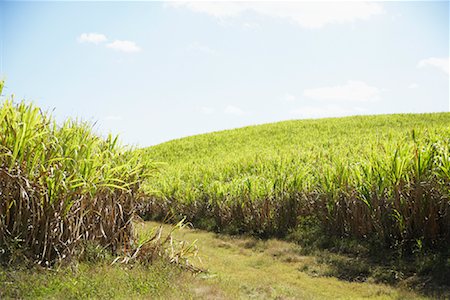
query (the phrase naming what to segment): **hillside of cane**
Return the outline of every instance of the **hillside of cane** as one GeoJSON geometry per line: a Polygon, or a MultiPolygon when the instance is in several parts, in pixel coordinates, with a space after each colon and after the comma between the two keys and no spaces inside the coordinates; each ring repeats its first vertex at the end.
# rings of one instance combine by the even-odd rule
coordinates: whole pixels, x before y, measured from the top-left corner
{"type": "Polygon", "coordinates": [[[382,247],[400,246],[411,251],[417,248],[438,247],[449,242],[450,232],[450,114],[446,113],[363,116],[310,120],[295,120],[211,133],[171,141],[142,150],[149,160],[164,162],[159,172],[146,182],[147,200],[138,207],[141,215],[147,218],[157,219],[186,217],[198,227],[230,233],[249,233],[262,237],[284,237],[300,226],[312,223],[329,236],[346,237],[370,241],[382,247]]]}

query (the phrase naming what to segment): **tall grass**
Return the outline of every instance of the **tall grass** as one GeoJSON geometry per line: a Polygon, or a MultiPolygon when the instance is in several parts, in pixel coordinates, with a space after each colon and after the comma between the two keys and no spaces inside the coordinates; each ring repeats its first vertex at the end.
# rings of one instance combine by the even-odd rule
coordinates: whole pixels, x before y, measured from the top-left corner
{"type": "Polygon", "coordinates": [[[325,232],[332,235],[376,240],[386,246],[404,245],[410,248],[417,244],[432,247],[450,240],[450,113],[436,114],[373,116],[334,119],[291,121],[201,135],[173,141],[145,149],[147,157],[169,163],[163,171],[145,185],[151,194],[145,202],[140,204],[141,214],[151,218],[162,218],[168,213],[178,218],[185,216],[195,224],[217,230],[254,233],[265,236],[274,235],[282,236],[298,226],[304,217],[313,217],[318,219],[325,232]]]}
{"type": "MultiPolygon", "coordinates": [[[[96,135],[89,124],[69,120],[58,126],[49,114],[42,111],[34,105],[22,102],[15,104],[11,96],[0,103],[0,262],[8,263],[25,258],[46,265],[51,264],[57,260],[77,255],[89,240],[117,252],[127,251],[133,241],[132,217],[135,205],[135,199],[140,196],[140,186],[151,166],[132,151],[119,145],[116,137],[109,136],[105,139],[96,135]]],[[[3,81],[0,85],[0,94],[3,87],[3,81]]]]}

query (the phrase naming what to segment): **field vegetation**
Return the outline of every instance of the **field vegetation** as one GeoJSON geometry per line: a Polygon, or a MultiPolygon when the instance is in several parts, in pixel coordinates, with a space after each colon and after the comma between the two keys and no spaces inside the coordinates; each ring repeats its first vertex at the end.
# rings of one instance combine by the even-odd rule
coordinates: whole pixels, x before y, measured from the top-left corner
{"type": "MultiPolygon", "coordinates": [[[[92,126],[86,123],[69,120],[58,126],[50,115],[42,111],[34,105],[21,102],[16,104],[11,97],[2,102],[0,109],[0,188],[1,192],[0,213],[0,262],[7,265],[25,261],[36,262],[42,265],[51,265],[58,261],[81,255],[90,243],[106,248],[115,253],[125,253],[133,247],[134,240],[132,222],[136,199],[140,198],[140,186],[147,173],[152,169],[148,161],[143,161],[131,150],[119,145],[116,137],[109,136],[104,139],[93,133],[92,126]]],[[[0,95],[3,86],[0,82],[0,95]]]]}
{"type": "Polygon", "coordinates": [[[450,113],[435,113],[431,114],[416,114],[365,116],[312,120],[289,121],[205,134],[171,141],[142,150],[149,159],[168,163],[161,171],[146,182],[146,190],[151,196],[139,206],[140,214],[148,218],[162,219],[168,215],[177,219],[185,216],[197,226],[222,232],[249,233],[262,237],[276,236],[283,237],[288,235],[306,240],[305,231],[296,234],[296,229],[303,228],[313,232],[315,242],[328,243],[322,236],[346,237],[370,243],[373,249],[395,248],[408,253],[448,246],[450,239],[450,113]]]}
{"type": "MultiPolygon", "coordinates": [[[[160,298],[249,298],[306,297],[332,298],[338,294],[345,298],[372,298],[421,297],[414,292],[382,285],[405,277],[402,272],[420,275],[439,274],[429,280],[433,291],[440,291],[450,273],[450,113],[412,115],[371,116],[283,122],[201,135],[173,141],[145,149],[136,149],[120,145],[116,136],[97,136],[91,124],[70,119],[58,125],[50,114],[31,104],[17,101],[11,96],[1,98],[0,119],[0,298],[160,298]],[[393,268],[370,261],[377,250],[388,260],[413,256],[417,259],[411,267],[393,268]],[[187,243],[174,239],[174,228],[184,228],[186,220],[195,226],[218,232],[250,235],[238,238],[191,230],[178,236],[191,242],[187,243]],[[153,222],[140,225],[136,213],[145,219],[176,222],[165,235],[153,222]],[[198,260],[196,239],[205,250],[207,260],[198,260]],[[289,238],[302,246],[269,238],[289,238]],[[338,249],[338,254],[319,249],[338,249]],[[330,277],[354,281],[350,284],[330,277]],[[268,279],[261,282],[261,273],[268,279]]],[[[408,261],[400,260],[398,265],[408,265],[408,261]]],[[[0,97],[4,85],[0,81],[0,97]]],[[[440,295],[449,295],[446,288],[440,295]]]]}

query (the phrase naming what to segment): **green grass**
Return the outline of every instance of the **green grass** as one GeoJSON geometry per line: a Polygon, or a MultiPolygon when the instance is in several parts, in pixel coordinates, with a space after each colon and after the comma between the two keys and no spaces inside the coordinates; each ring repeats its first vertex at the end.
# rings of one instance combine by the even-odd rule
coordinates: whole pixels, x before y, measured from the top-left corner
{"type": "Polygon", "coordinates": [[[353,237],[359,239],[370,239],[385,246],[400,246],[411,251],[448,243],[450,236],[450,113],[429,114],[414,114],[367,116],[313,120],[289,121],[211,133],[175,140],[145,149],[144,154],[150,159],[167,163],[157,175],[147,181],[146,190],[152,195],[140,208],[141,214],[150,218],[163,219],[168,212],[177,219],[185,216],[197,226],[220,231],[253,233],[262,236],[284,236],[301,222],[302,217],[314,216],[329,235],[353,237]]]}
{"type": "Polygon", "coordinates": [[[191,281],[192,276],[176,267],[161,262],[150,266],[112,266],[105,262],[100,262],[93,264],[80,264],[70,267],[64,267],[50,270],[37,267],[30,270],[24,269],[0,269],[0,299],[145,299],[190,298],[190,292],[187,284],[191,281]]]}
{"type": "MultiPolygon", "coordinates": [[[[248,236],[232,236],[185,228],[174,233],[175,238],[190,242],[197,240],[201,262],[195,261],[197,265],[201,266],[208,271],[198,275],[195,281],[190,282],[191,290],[196,298],[203,299],[360,299],[364,298],[373,299],[423,299],[427,297],[410,290],[406,287],[400,288],[378,283],[371,278],[365,282],[349,281],[340,280],[335,277],[333,265],[323,261],[320,256],[303,254],[302,249],[299,245],[276,239],[263,240],[248,236]]],[[[159,224],[147,221],[143,228],[155,227],[159,224]]],[[[340,255],[338,259],[346,259],[340,255]]],[[[327,255],[322,257],[332,257],[327,255]]],[[[337,256],[333,256],[336,261],[337,256]]]]}
{"type": "MultiPolygon", "coordinates": [[[[196,275],[183,271],[179,267],[160,261],[152,265],[134,264],[126,264],[110,265],[111,257],[92,263],[75,263],[50,269],[39,267],[30,269],[14,268],[0,268],[0,298],[43,299],[363,299],[427,299],[427,297],[403,287],[393,287],[370,280],[366,282],[351,282],[339,280],[333,276],[334,268],[325,259],[342,260],[346,257],[334,255],[304,255],[301,248],[297,244],[275,239],[262,240],[251,237],[234,237],[198,230],[184,228],[173,233],[174,243],[184,240],[190,242],[197,241],[200,248],[200,259],[192,258],[192,262],[207,271],[196,275]]],[[[137,232],[141,235],[153,230],[160,225],[152,222],[136,224],[137,232]]],[[[171,231],[170,226],[166,225],[163,232],[171,231]]]]}

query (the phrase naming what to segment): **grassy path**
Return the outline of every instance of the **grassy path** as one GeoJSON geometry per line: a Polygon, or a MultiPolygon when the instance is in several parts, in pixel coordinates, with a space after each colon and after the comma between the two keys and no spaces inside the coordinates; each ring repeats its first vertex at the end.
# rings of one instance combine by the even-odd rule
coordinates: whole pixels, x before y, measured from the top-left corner
{"type": "MultiPolygon", "coordinates": [[[[316,257],[300,255],[298,246],[294,244],[277,240],[262,241],[251,238],[236,238],[218,235],[210,232],[190,229],[182,229],[173,234],[176,239],[192,242],[197,240],[201,262],[197,261],[195,263],[209,271],[196,277],[190,285],[190,297],[202,299],[359,299],[420,299],[418,295],[411,292],[384,285],[365,282],[363,283],[341,281],[336,278],[314,275],[326,273],[327,266],[319,263],[316,257]]],[[[144,230],[160,225],[157,223],[148,222],[138,225],[144,230]]]]}
{"type": "MultiPolygon", "coordinates": [[[[6,269],[0,266],[0,299],[224,299],[421,299],[420,295],[407,290],[368,282],[351,282],[339,280],[325,274],[333,274],[332,266],[323,262],[320,256],[302,256],[298,245],[277,240],[262,241],[247,237],[237,237],[223,236],[202,230],[182,229],[172,234],[176,241],[197,241],[201,261],[193,260],[195,265],[208,270],[207,272],[195,275],[161,261],[149,266],[141,265],[132,266],[118,264],[110,265],[114,257],[106,255],[104,259],[93,263],[81,262],[54,269],[32,268],[6,269]]],[[[155,229],[160,224],[151,222],[136,224],[139,233],[155,229]]],[[[169,232],[169,226],[165,226],[163,234],[169,232]]],[[[91,253],[103,254],[97,250],[91,253]]]]}

